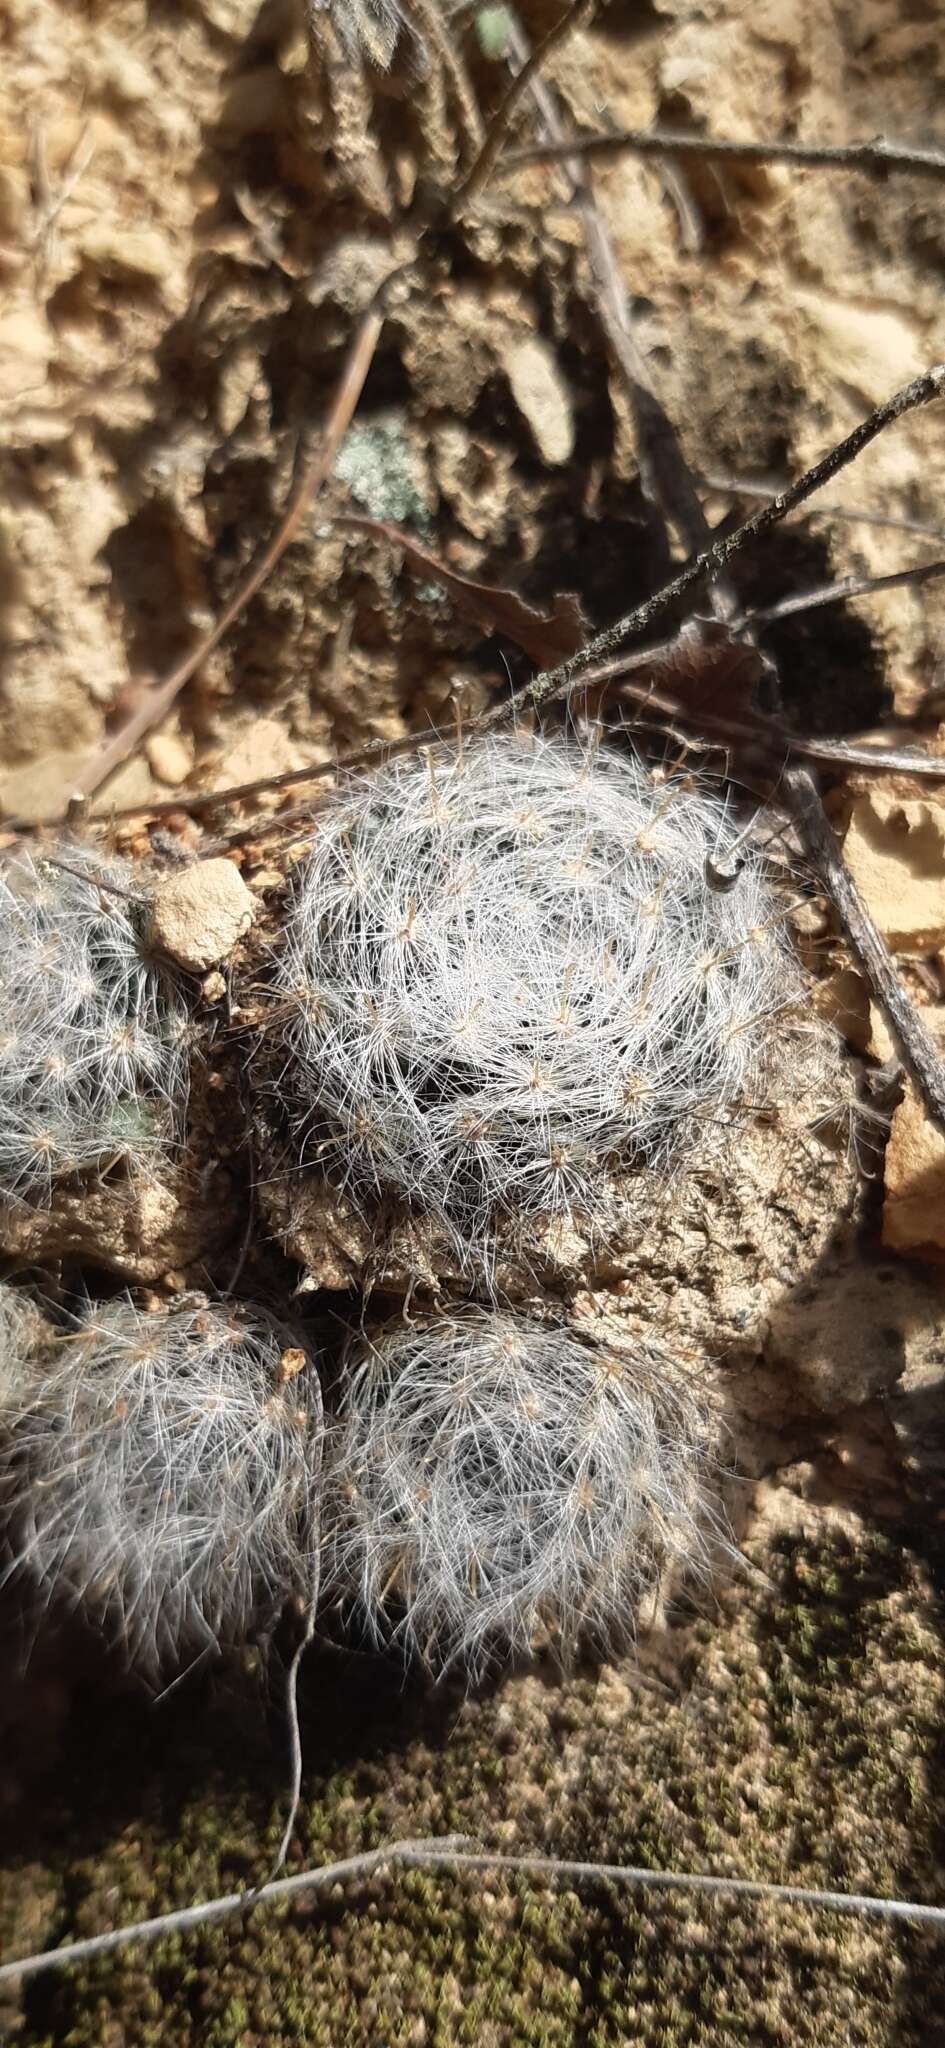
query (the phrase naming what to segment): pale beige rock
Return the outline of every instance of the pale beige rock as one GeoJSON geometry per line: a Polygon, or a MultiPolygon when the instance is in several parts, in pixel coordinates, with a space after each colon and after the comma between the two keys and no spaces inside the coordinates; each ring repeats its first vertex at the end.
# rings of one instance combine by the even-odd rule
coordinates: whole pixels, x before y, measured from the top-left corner
{"type": "Polygon", "coordinates": [[[894,1116],[885,1158],[885,1196],[882,1231],[884,1244],[892,1250],[917,1253],[937,1259],[945,1253],[945,1136],[926,1114],[924,1106],[910,1082],[894,1116]]]}
{"type": "Polygon", "coordinates": [[[76,247],[90,263],[112,271],[126,272],[148,277],[160,282],[176,274],[177,264],[175,253],[166,236],[154,229],[126,228],[110,222],[93,222],[77,238],[76,247]]]}
{"type": "Polygon", "coordinates": [[[855,801],[844,844],[846,863],[878,927],[893,947],[906,952],[923,954],[938,948],[945,938],[945,806],[927,799],[903,799],[878,790],[855,801]]]}
{"type": "Polygon", "coordinates": [[[253,923],[255,901],[234,865],[223,857],[199,862],[159,883],[151,905],[151,937],[160,950],[189,971],[201,973],[223,960],[253,923]]]}
{"type": "Polygon", "coordinates": [[[52,751],[0,772],[0,816],[21,818],[29,822],[38,821],[53,811],[76,768],[79,757],[75,749],[52,751]]]}
{"type": "Polygon", "coordinates": [[[286,772],[304,765],[303,756],[282,725],[273,719],[257,718],[244,727],[235,743],[228,748],[213,776],[212,787],[218,790],[286,772]]]}
{"type": "Polygon", "coordinates": [[[156,734],[145,742],[145,751],[151,771],[159,781],[171,787],[177,787],[185,781],[193,764],[193,750],[182,737],[171,734],[156,734]]]}
{"type": "Polygon", "coordinates": [[[141,753],[132,757],[116,770],[92,805],[92,815],[106,817],[114,810],[134,805],[145,805],[155,798],[156,788],[148,761],[141,753]]]}
{"type": "Polygon", "coordinates": [[[42,312],[25,306],[4,314],[0,321],[0,400],[12,401],[44,384],[54,346],[48,322],[42,312]]]}
{"type": "Polygon", "coordinates": [[[913,320],[889,308],[865,307],[844,302],[831,293],[800,289],[796,295],[798,306],[810,321],[816,349],[823,353],[825,368],[858,390],[869,404],[875,404],[920,372],[925,361],[913,320]]]}
{"type": "Polygon", "coordinates": [[[528,423],[540,453],[548,463],[557,464],[566,462],[572,453],[574,442],[574,428],[570,398],[554,354],[548,345],[537,337],[531,336],[509,349],[506,361],[507,374],[515,402],[528,423]]]}
{"type": "Polygon", "coordinates": [[[870,1057],[885,1065],[897,1054],[897,1042],[886,1020],[885,1014],[878,1004],[872,1001],[869,1005],[869,1034],[866,1046],[866,1050],[870,1057]]]}

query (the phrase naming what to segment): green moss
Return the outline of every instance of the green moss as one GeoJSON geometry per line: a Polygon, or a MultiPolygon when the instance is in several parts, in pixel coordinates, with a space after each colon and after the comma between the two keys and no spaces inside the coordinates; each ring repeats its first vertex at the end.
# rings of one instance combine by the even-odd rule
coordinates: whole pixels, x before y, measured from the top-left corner
{"type": "MultiPolygon", "coordinates": [[[[307,1769],[295,1862],[317,1863],[394,1836],[460,1830],[498,1844],[660,1867],[716,1869],[811,1885],[942,1898],[944,1840],[938,1812],[945,1684],[938,1607],[924,1573],[899,1545],[834,1536],[815,1547],[792,1538],[764,1556],[765,1589],[735,1588],[712,1621],[681,1634],[678,1686],[627,1667],[559,1682],[538,1675],[509,1682],[481,1700],[404,1690],[395,1671],[364,1658],[313,1660],[305,1677],[303,1716],[307,1769]]],[[[549,2048],[784,2042],[803,2048],[926,2042],[945,2016],[940,1939],[924,1931],[760,1903],[591,1888],[581,1897],[506,1877],[412,1873],[262,1912],[244,1924],[208,1928],[36,1983],[26,2000],[20,2048],[152,2048],[287,2048],[384,2042],[386,2048],[533,2043],[549,2048]]],[[[177,1694],[153,1716],[129,1702],[82,1704],[56,1784],[18,1844],[50,1903],[40,1940],[57,1941],[250,1881],[266,1869],[282,1820],[264,1728],[237,1703],[177,1694]]],[[[12,1856],[3,1950],[18,1950],[18,1897],[12,1856]]]]}

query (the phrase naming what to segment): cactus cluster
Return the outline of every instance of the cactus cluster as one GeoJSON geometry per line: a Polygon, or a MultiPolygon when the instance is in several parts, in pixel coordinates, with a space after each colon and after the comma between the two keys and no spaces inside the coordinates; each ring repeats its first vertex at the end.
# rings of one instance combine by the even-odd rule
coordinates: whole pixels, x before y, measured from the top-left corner
{"type": "MultiPolygon", "coordinates": [[[[12,1567],[52,1603],[74,1605],[151,1678],[267,1626],[292,1595],[310,1607],[323,1560],[332,1599],[374,1637],[437,1671],[456,1665],[472,1677],[545,1643],[566,1656],[588,1642],[605,1649],[631,1639],[641,1602],[667,1565],[700,1570],[721,1530],[707,1506],[712,1404],[667,1330],[607,1344],[548,1304],[526,1317],[498,1299],[497,1231],[517,1231],[522,1249],[547,1217],[603,1218],[616,1172],[682,1170],[760,1084],[779,1012],[796,999],[800,981],[760,856],[742,842],[725,798],[691,777],[577,741],[504,735],[395,761],[327,798],[297,865],[269,970],[262,1048],[246,1079],[277,1091],[282,1131],[303,1171],[315,1167],[358,1196],[393,1196],[444,1224],[461,1256],[469,1299],[363,1337],[345,1353],[324,1435],[318,1370],[307,1349],[265,1311],[183,1294],[162,1308],[124,1294],[43,1324],[21,1293],[0,1287],[0,1484],[12,1567]]],[[[0,875],[0,1196],[55,1204],[58,1182],[164,1143],[181,1129],[190,1027],[182,988],[149,954],[134,870],[71,846],[48,858],[15,857],[0,875]]]]}
{"type": "Polygon", "coordinates": [[[173,976],[148,956],[141,905],[131,868],[70,843],[50,860],[24,853],[0,867],[0,1198],[48,1201],[57,1182],[120,1159],[139,1158],[165,1146],[179,1132],[187,1090],[188,1012],[173,976]]]}

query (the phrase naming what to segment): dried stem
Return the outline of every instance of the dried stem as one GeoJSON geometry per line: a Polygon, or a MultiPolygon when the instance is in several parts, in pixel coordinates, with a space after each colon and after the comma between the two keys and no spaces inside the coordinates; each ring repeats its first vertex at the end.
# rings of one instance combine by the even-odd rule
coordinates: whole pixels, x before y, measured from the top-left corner
{"type": "Polygon", "coordinates": [[[520,148],[507,154],[501,161],[502,171],[512,171],[534,164],[569,161],[575,157],[607,159],[627,154],[643,157],[684,156],[733,160],[759,164],[782,163],[805,167],[846,168],[877,176],[892,170],[908,171],[937,179],[945,178],[945,152],[935,148],[890,143],[883,138],[841,145],[809,144],[782,139],[746,140],[702,136],[691,132],[658,128],[641,132],[621,129],[520,148]]]}
{"type": "Polygon", "coordinates": [[[945,576],[945,560],[936,560],[897,572],[873,577],[848,576],[830,584],[780,600],[773,605],[754,608],[744,615],[743,622],[755,628],[812,610],[902,587],[917,587],[945,576]]]}
{"type": "MultiPolygon", "coordinates": [[[[808,507],[806,517],[872,526],[878,529],[900,531],[940,542],[945,541],[945,528],[904,515],[885,514],[863,508],[828,503],[824,505],[808,507]]],[[[783,483],[760,479],[745,479],[713,473],[697,473],[702,488],[729,496],[771,500],[787,487],[783,483]]]]}
{"type": "Polygon", "coordinates": [[[511,121],[524,96],[548,58],[573,30],[595,11],[597,0],[571,0],[564,14],[525,61],[508,88],[491,122],[482,147],[470,171],[455,195],[453,209],[457,214],[483,189],[493,172],[511,121]]]}
{"type": "Polygon", "coordinates": [[[465,147],[470,152],[477,152],[482,148],[483,130],[481,115],[468,71],[438,0],[411,0],[409,14],[412,24],[436,55],[452,89],[465,147]]]}
{"type": "MultiPolygon", "coordinates": [[[[573,185],[574,201],[582,221],[594,295],[599,316],[626,389],[635,425],[641,481],[645,494],[664,519],[672,523],[683,536],[690,552],[696,552],[711,535],[674,429],[653,388],[634,333],[628,293],[621,278],[606,225],[595,201],[588,167],[577,158],[564,159],[573,185]]],[[[539,72],[535,59],[527,56],[527,43],[519,24],[513,24],[513,46],[518,56],[525,59],[519,79],[528,79],[542,125],[554,142],[561,142],[563,131],[554,96],[539,72]]]]}
{"type": "Polygon", "coordinates": [[[870,916],[841,857],[839,846],[809,771],[797,765],[785,770],[782,785],[803,834],[805,849],[841,921],[851,945],[898,1038],[902,1061],[940,1127],[945,1129],[945,1067],[921,1017],[901,986],[890,952],[870,916]]]}
{"type": "Polygon", "coordinates": [[[389,1870],[427,1869],[453,1875],[466,1871],[503,1872],[579,1890],[588,1884],[754,1899],[874,1918],[913,1921],[945,1929],[945,1906],[904,1899],[772,1883],[749,1878],[650,1869],[645,1867],[480,1850],[464,1836],[389,1843],[379,1848],[270,1882],[253,1893],[225,1895],[1,1965],[0,1982],[22,1981],[50,1971],[68,1968],[97,1956],[233,1917],[256,1907],[307,1892],[318,1893],[389,1870]]]}

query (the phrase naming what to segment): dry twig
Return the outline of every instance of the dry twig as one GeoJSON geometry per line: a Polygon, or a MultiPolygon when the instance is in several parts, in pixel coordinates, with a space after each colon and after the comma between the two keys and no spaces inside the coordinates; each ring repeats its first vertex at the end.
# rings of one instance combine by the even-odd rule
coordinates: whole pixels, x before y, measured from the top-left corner
{"type": "MultiPolygon", "coordinates": [[[[945,542],[945,528],[904,515],[886,514],[865,508],[857,508],[830,502],[819,506],[809,505],[805,517],[871,526],[880,529],[906,532],[925,539],[945,542]]],[[[785,483],[762,479],[745,479],[715,473],[697,472],[697,478],[704,489],[731,497],[767,500],[777,497],[786,487],[785,483]]]]}
{"type": "Polygon", "coordinates": [[[454,198],[453,209],[457,214],[483,189],[493,172],[511,121],[526,92],[533,84],[546,60],[574,29],[595,11],[597,0],[571,0],[564,13],[532,53],[526,56],[521,68],[511,82],[492,120],[478,156],[454,198]]]}
{"type": "Polygon", "coordinates": [[[547,1886],[562,1885],[578,1891],[587,1884],[746,1899],[945,1928],[945,1907],[931,1903],[783,1884],[748,1878],[650,1869],[645,1867],[480,1850],[464,1836],[398,1842],[269,1882],[254,1892],[226,1895],[0,1965],[0,1982],[17,1982],[119,1950],[243,1914],[256,1907],[307,1892],[319,1893],[386,1871],[426,1869],[452,1875],[468,1872],[506,1873],[532,1879],[547,1886]]]}
{"type": "Polygon", "coordinates": [[[512,171],[535,163],[568,162],[575,157],[606,158],[629,154],[641,157],[686,156],[733,160],[759,164],[782,163],[806,167],[853,169],[875,176],[893,169],[941,179],[945,176],[945,151],[930,147],[894,144],[881,138],[843,145],[809,144],[784,139],[744,140],[711,137],[662,128],[642,131],[618,130],[527,146],[508,153],[501,161],[502,171],[512,171]]]}
{"type": "Polygon", "coordinates": [[[755,628],[812,610],[902,587],[917,587],[945,576],[945,560],[936,560],[900,571],[874,577],[849,575],[833,583],[780,600],[771,605],[751,608],[736,624],[745,624],[755,628]]]}

